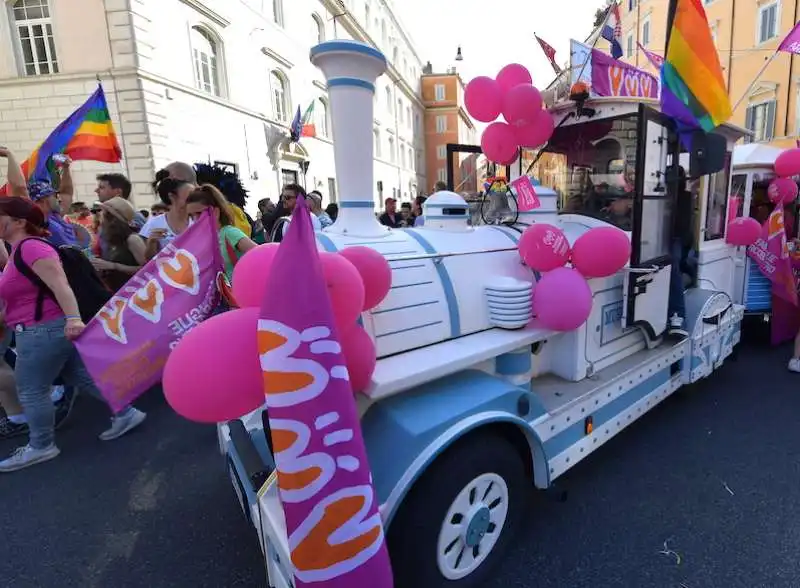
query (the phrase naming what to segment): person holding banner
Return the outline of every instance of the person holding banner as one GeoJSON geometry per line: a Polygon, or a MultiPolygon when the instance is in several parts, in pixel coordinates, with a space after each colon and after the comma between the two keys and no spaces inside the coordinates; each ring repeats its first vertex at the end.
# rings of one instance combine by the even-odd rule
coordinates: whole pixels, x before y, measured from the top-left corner
{"type": "MultiPolygon", "coordinates": [[[[8,263],[0,278],[0,297],[5,303],[3,320],[16,332],[17,357],[15,366],[18,394],[29,428],[29,442],[0,463],[0,473],[12,472],[53,459],[60,454],[54,436],[54,407],[51,398],[51,384],[60,376],[68,384],[103,399],[72,343],[85,329],[76,298],[70,286],[57,250],[42,239],[47,236],[43,212],[28,199],[10,197],[0,199],[0,237],[12,246],[11,259],[15,259],[18,249],[21,260],[48,290],[43,290],[12,263],[8,263]]],[[[106,441],[118,438],[141,424],[146,419],[146,414],[128,405],[112,417],[112,426],[100,435],[100,439],[106,441]]]]}

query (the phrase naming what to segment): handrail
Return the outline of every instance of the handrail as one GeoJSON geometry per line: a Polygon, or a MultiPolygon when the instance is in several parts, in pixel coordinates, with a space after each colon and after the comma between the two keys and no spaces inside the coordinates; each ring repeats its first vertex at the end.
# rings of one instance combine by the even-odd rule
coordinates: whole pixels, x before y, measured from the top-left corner
{"type": "Polygon", "coordinates": [[[518,251],[518,247],[512,247],[508,248],[492,249],[480,251],[441,253],[411,255],[407,256],[391,257],[386,258],[388,262],[425,260],[430,259],[436,261],[441,261],[442,258],[461,256],[482,254],[504,252],[518,251]]]}

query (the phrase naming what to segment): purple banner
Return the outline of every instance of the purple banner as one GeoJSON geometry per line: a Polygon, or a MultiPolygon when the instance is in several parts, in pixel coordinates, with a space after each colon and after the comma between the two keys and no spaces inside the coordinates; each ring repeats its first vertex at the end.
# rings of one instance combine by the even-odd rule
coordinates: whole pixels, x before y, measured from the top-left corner
{"type": "Polygon", "coordinates": [[[216,276],[223,266],[215,222],[209,213],[200,219],[149,262],[103,307],[76,342],[76,346],[91,376],[113,410],[119,411],[161,380],[164,366],[170,351],[184,335],[208,317],[217,305],[216,276]]]}
{"type": "Polygon", "coordinates": [[[615,59],[597,50],[592,50],[591,61],[591,80],[592,90],[595,95],[605,97],[635,97],[658,98],[658,82],[655,77],[643,71],[615,59]]]}

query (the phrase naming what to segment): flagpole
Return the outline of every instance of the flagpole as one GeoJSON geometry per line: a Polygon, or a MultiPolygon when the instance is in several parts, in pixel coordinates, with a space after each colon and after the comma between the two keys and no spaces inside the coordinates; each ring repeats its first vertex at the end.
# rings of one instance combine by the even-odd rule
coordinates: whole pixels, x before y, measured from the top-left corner
{"type": "Polygon", "coordinates": [[[735,112],[754,87],[767,68],[772,62],[778,54],[778,51],[775,51],[765,62],[743,94],[735,104],[732,109],[732,113],[735,112]]]}

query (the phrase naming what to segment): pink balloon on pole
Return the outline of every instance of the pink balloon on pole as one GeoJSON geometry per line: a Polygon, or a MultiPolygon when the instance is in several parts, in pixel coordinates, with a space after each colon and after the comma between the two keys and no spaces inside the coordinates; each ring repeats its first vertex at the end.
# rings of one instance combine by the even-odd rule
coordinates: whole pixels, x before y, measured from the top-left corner
{"type": "Polygon", "coordinates": [[[348,326],[356,322],[364,307],[365,299],[365,290],[364,283],[356,267],[348,259],[337,253],[319,252],[320,259],[335,320],[340,332],[348,326]]]}
{"type": "Polygon", "coordinates": [[[259,246],[248,252],[239,260],[234,269],[232,280],[233,293],[237,304],[241,307],[260,307],[269,277],[271,265],[278,248],[279,244],[271,243],[259,246]]]}
{"type": "Polygon", "coordinates": [[[523,147],[534,148],[540,147],[549,141],[554,131],[554,122],[552,117],[548,111],[544,110],[540,110],[533,122],[521,126],[513,127],[518,144],[523,147]]]}
{"type": "Polygon", "coordinates": [[[242,308],[217,315],[203,322],[186,334],[172,351],[167,360],[163,375],[164,394],[171,407],[186,419],[203,423],[216,423],[238,418],[252,412],[264,403],[263,377],[259,361],[257,338],[257,325],[260,308],[242,308]]]}
{"type": "Polygon", "coordinates": [[[787,177],[796,175],[800,175],[800,148],[794,148],[792,149],[788,149],[781,153],[776,159],[774,163],[774,172],[780,177],[787,177]]]}
{"type": "Polygon", "coordinates": [[[508,124],[500,122],[491,123],[484,131],[481,140],[481,146],[484,154],[490,161],[502,163],[515,160],[518,152],[518,146],[515,135],[512,129],[508,124]]]}
{"type": "Polygon", "coordinates": [[[538,321],[539,325],[547,329],[564,332],[576,329],[586,322],[591,312],[592,306],[592,292],[586,280],[577,270],[570,268],[558,268],[543,275],[541,279],[536,283],[533,295],[533,312],[538,321]]]}
{"type": "Polygon", "coordinates": [[[500,114],[502,107],[502,92],[499,84],[494,79],[484,76],[480,76],[475,78],[467,84],[464,95],[465,105],[468,113],[475,119],[481,122],[493,122],[500,114]]]}
{"type": "Polygon", "coordinates": [[[342,332],[340,340],[353,392],[363,392],[369,387],[377,362],[375,345],[369,335],[361,326],[354,324],[342,332]]]}
{"type": "Polygon", "coordinates": [[[794,202],[798,194],[798,187],[795,181],[790,178],[785,177],[775,179],[769,184],[767,193],[769,198],[772,203],[779,204],[788,205],[794,202]]]}
{"type": "Polygon", "coordinates": [[[532,78],[530,72],[523,66],[519,64],[510,64],[501,69],[496,78],[502,92],[504,93],[508,92],[513,88],[521,84],[532,84],[532,78]]]}
{"type": "Polygon", "coordinates": [[[574,267],[586,278],[607,277],[615,274],[623,268],[629,262],[631,253],[631,241],[625,232],[615,227],[597,227],[589,230],[576,240],[572,248],[571,260],[574,267]]]}
{"type": "Polygon", "coordinates": [[[563,232],[557,227],[544,223],[536,223],[525,230],[518,244],[520,255],[528,267],[538,272],[548,272],[565,265],[569,258],[570,252],[570,246],[563,232]]]}
{"type": "Polygon", "coordinates": [[[754,218],[748,217],[738,217],[728,224],[725,240],[730,245],[747,247],[753,244],[760,238],[762,231],[762,227],[754,218]]]}
{"type": "Polygon", "coordinates": [[[386,258],[374,249],[361,246],[344,248],[339,254],[351,262],[359,272],[363,283],[365,292],[364,311],[373,309],[379,305],[388,294],[391,288],[392,280],[392,270],[386,258]]]}
{"type": "Polygon", "coordinates": [[[542,99],[539,90],[533,86],[528,84],[520,84],[505,93],[503,100],[503,108],[502,112],[505,119],[508,123],[514,126],[519,126],[531,123],[535,121],[538,115],[542,110],[542,99]]]}

